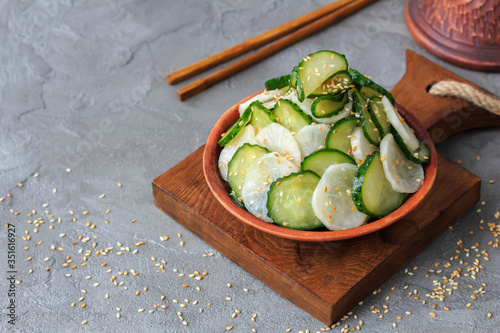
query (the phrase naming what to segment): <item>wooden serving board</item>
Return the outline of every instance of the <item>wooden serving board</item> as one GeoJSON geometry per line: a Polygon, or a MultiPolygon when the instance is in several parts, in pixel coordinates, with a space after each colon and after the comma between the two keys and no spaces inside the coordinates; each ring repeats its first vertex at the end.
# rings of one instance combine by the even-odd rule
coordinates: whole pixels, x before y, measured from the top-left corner
{"type": "MultiPolygon", "coordinates": [[[[205,181],[202,168],[203,145],[188,157],[153,181],[153,193],[156,206],[223,254],[279,293],[327,325],[334,323],[366,296],[428,245],[455,220],[469,209],[479,200],[481,179],[439,155],[437,176],[433,188],[428,196],[414,212],[389,227],[369,235],[344,241],[315,243],[295,241],[276,237],[262,232],[238,220],[223,208],[211,193],[205,181]]],[[[491,114],[466,102],[452,98],[435,98],[428,95],[426,89],[430,83],[445,79],[465,80],[411,51],[407,51],[407,73],[392,91],[399,103],[415,114],[437,141],[465,129],[474,127],[500,125],[500,117],[491,114]]]]}

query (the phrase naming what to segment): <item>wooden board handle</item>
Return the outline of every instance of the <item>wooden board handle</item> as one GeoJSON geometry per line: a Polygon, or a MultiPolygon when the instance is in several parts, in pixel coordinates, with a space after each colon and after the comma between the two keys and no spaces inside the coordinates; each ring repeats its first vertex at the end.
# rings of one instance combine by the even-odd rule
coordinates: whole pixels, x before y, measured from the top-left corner
{"type": "Polygon", "coordinates": [[[484,127],[500,126],[500,117],[474,104],[455,97],[438,97],[430,95],[428,91],[432,84],[444,80],[452,80],[465,83],[489,95],[494,96],[480,87],[449,71],[411,50],[407,50],[407,63],[406,72],[403,77],[396,85],[391,92],[399,103],[412,112],[422,123],[429,132],[434,142],[438,143],[457,133],[470,129],[484,127]]]}

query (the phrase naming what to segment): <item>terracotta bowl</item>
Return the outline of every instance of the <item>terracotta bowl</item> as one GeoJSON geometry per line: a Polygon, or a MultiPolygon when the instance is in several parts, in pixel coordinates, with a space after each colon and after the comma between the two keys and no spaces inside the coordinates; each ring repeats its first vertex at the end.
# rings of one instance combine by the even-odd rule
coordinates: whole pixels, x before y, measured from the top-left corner
{"type": "Polygon", "coordinates": [[[244,99],[227,110],[217,122],[209,135],[204,151],[203,160],[203,169],[206,180],[214,196],[226,209],[240,221],[272,235],[293,240],[319,242],[344,240],[361,236],[375,232],[396,222],[408,214],[417,207],[429,192],[435,180],[437,168],[437,154],[433,143],[428,133],[421,123],[408,111],[399,105],[396,106],[401,115],[414,131],[417,137],[425,142],[431,148],[431,157],[429,163],[424,165],[425,181],[417,192],[407,196],[405,203],[395,211],[384,217],[373,221],[359,227],[338,231],[321,230],[307,231],[290,229],[263,221],[236,205],[229,196],[230,189],[228,184],[221,178],[218,167],[218,158],[222,148],[218,145],[218,141],[223,133],[239,118],[238,105],[259,93],[257,93],[244,99]]]}

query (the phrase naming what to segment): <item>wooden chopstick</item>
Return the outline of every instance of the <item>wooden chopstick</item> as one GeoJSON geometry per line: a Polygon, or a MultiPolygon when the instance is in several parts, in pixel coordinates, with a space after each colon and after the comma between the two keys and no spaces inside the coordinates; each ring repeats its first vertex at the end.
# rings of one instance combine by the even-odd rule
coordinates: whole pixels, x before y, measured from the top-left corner
{"type": "Polygon", "coordinates": [[[293,32],[310,23],[352,2],[352,0],[340,0],[320,8],[261,34],[204,59],[183,68],[175,71],[167,75],[166,79],[169,84],[174,84],[182,81],[216,66],[239,56],[257,48],[265,45],[293,32]]]}
{"type": "Polygon", "coordinates": [[[258,62],[267,58],[285,48],[296,43],[301,40],[325,28],[378,0],[352,0],[345,5],[334,11],[316,20],[269,45],[230,65],[214,73],[193,82],[178,90],[178,98],[183,101],[205,90],[209,87],[219,82],[232,75],[241,71],[258,62]]]}

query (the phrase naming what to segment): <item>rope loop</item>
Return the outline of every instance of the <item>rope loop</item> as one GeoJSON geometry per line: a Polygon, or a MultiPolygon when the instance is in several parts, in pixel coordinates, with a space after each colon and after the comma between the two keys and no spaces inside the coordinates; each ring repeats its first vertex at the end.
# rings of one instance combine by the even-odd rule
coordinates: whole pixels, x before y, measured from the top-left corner
{"type": "Polygon", "coordinates": [[[445,96],[458,97],[473,103],[491,112],[500,116],[500,99],[496,96],[484,93],[484,92],[464,83],[450,80],[444,80],[436,83],[430,88],[429,93],[434,96],[445,96]]]}

